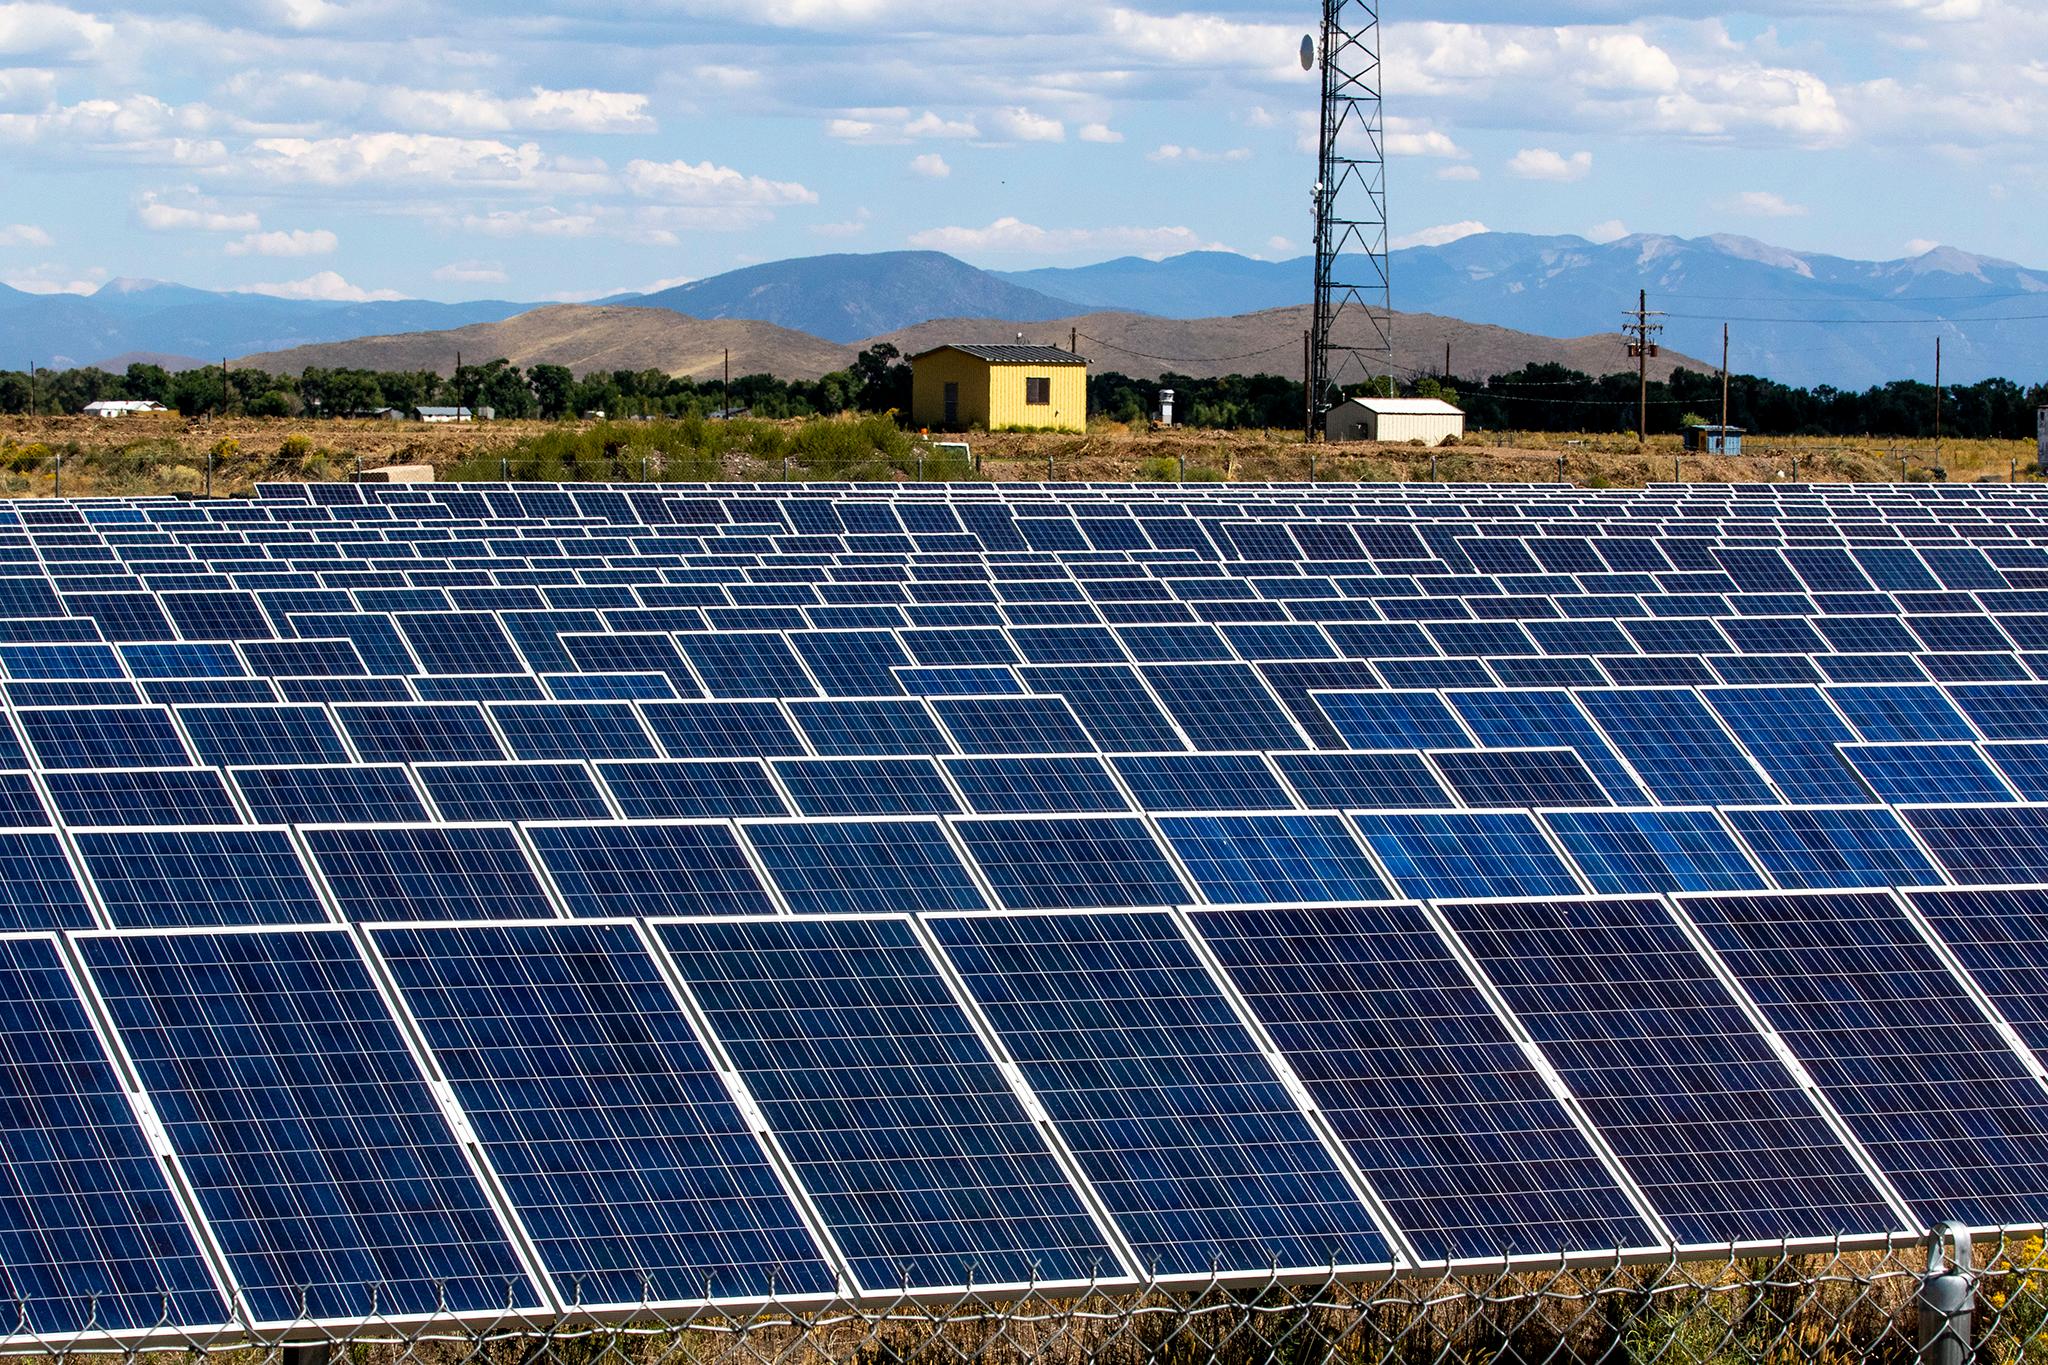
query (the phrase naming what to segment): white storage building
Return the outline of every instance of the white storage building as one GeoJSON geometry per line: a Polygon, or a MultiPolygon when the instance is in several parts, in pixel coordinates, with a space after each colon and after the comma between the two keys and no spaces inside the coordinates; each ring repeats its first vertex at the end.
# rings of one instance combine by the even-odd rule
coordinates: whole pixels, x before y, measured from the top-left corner
{"type": "Polygon", "coordinates": [[[1326,421],[1326,436],[1331,442],[1370,441],[1393,443],[1419,442],[1435,447],[1452,438],[1462,438],[1465,431],[1465,413],[1451,404],[1435,398],[1372,398],[1350,399],[1330,409],[1326,421]]]}

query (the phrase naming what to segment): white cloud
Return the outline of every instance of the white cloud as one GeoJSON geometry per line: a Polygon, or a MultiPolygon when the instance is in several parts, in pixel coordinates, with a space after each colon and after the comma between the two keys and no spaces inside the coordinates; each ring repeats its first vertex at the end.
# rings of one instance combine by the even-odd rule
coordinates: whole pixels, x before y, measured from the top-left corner
{"type": "Polygon", "coordinates": [[[164,203],[156,192],[145,192],[136,213],[144,228],[158,232],[191,231],[222,233],[253,233],[260,229],[260,217],[254,212],[227,212],[206,201],[189,204],[164,203]]]}
{"type": "Polygon", "coordinates": [[[33,68],[0,69],[0,107],[16,113],[41,108],[53,102],[56,88],[54,72],[33,68]]]}
{"type": "Polygon", "coordinates": [[[64,294],[87,295],[94,293],[107,282],[110,272],[100,267],[80,273],[58,265],[41,265],[0,277],[0,282],[23,292],[44,295],[64,294]]]}
{"type": "Polygon", "coordinates": [[[1584,150],[1567,157],[1549,148],[1531,148],[1519,151],[1507,165],[1511,173],[1525,179],[1567,183],[1584,180],[1592,171],[1593,155],[1584,150]]]}
{"type": "Polygon", "coordinates": [[[1393,238],[1391,245],[1394,249],[1402,249],[1414,247],[1439,247],[1470,237],[1492,231],[1485,223],[1473,219],[1431,227],[1393,238]]]}
{"type": "Polygon", "coordinates": [[[585,192],[610,186],[614,182],[602,163],[549,157],[534,143],[511,144],[492,139],[463,139],[431,134],[379,132],[320,138],[260,138],[253,142],[235,167],[236,176],[251,183],[297,183],[329,188],[364,186],[393,190],[430,190],[442,194],[488,189],[546,192],[585,192]]]}
{"type": "Polygon", "coordinates": [[[1597,244],[1606,244],[1620,240],[1629,235],[1629,230],[1620,219],[1612,219],[1597,224],[1588,230],[1585,235],[1587,239],[1597,244]]]}
{"type": "Polygon", "coordinates": [[[635,159],[624,168],[625,188],[639,197],[682,205],[761,208],[818,203],[818,195],[799,183],[774,181],[709,162],[691,163],[686,161],[656,162],[635,159]]]}
{"type": "Polygon", "coordinates": [[[534,86],[527,96],[507,99],[476,91],[393,89],[378,99],[379,112],[400,125],[417,131],[494,133],[515,131],[553,131],[592,134],[648,133],[657,130],[645,95],[589,89],[557,90],[534,86]]]}
{"type": "Polygon", "coordinates": [[[1083,125],[1078,131],[1077,137],[1083,142],[1099,144],[1120,144],[1125,140],[1124,135],[1104,123],[1096,122],[1083,125]]]}
{"type": "Polygon", "coordinates": [[[521,210],[502,210],[463,216],[456,225],[460,231],[495,237],[575,238],[593,235],[599,227],[598,215],[588,212],[567,213],[550,206],[521,210]]]}
{"type": "Polygon", "coordinates": [[[336,272],[325,271],[292,282],[246,285],[235,291],[293,300],[361,303],[366,302],[399,300],[406,297],[395,290],[368,290],[352,284],[336,272]]]}
{"type": "Polygon", "coordinates": [[[996,111],[989,115],[988,121],[998,139],[1013,142],[1064,142],[1066,137],[1065,124],[1057,119],[1040,115],[1025,107],[1014,107],[996,111]]]}
{"type": "Polygon", "coordinates": [[[252,233],[229,245],[225,252],[231,256],[254,255],[291,258],[331,254],[338,246],[337,234],[328,230],[299,230],[252,233]]]}
{"type": "Polygon", "coordinates": [[[1470,155],[1446,133],[1422,121],[1390,115],[1386,120],[1385,138],[1387,151],[1391,155],[1463,160],[1470,155]]]}
{"type": "Polygon", "coordinates": [[[1484,177],[1477,166],[1466,164],[1458,164],[1444,167],[1435,172],[1435,178],[1441,181],[1452,182],[1478,182],[1484,177]]]}
{"type": "Polygon", "coordinates": [[[970,140],[981,136],[979,127],[972,120],[942,117],[929,109],[919,114],[902,107],[849,109],[826,123],[827,135],[836,140],[880,144],[898,144],[921,140],[970,140]]]}
{"type": "Polygon", "coordinates": [[[1014,217],[1004,217],[983,228],[952,226],[930,229],[912,234],[908,243],[915,248],[960,253],[1049,256],[1109,251],[1160,258],[1189,251],[1230,249],[1181,226],[1050,229],[1026,223],[1014,217]]]}
{"type": "Polygon", "coordinates": [[[1148,155],[1147,159],[1159,163],[1180,163],[1185,164],[1242,162],[1250,159],[1251,153],[1248,148],[1238,148],[1219,151],[1211,151],[1174,144],[1164,144],[1148,155]]]}
{"type": "Polygon", "coordinates": [[[1266,246],[1266,250],[1270,255],[1280,257],[1292,256],[1299,251],[1298,245],[1291,239],[1282,235],[1276,235],[1268,239],[1266,246]]]}
{"type": "Polygon", "coordinates": [[[0,248],[19,247],[47,248],[53,245],[53,239],[44,229],[26,224],[0,225],[0,248]]]}
{"type": "Polygon", "coordinates": [[[503,267],[494,263],[472,260],[449,263],[435,270],[432,277],[438,282],[465,284],[494,284],[507,282],[510,278],[503,267]]]}
{"type": "Polygon", "coordinates": [[[910,163],[910,170],[918,176],[931,179],[945,179],[952,175],[952,167],[943,157],[936,153],[927,153],[915,157],[910,163]]]}
{"type": "Polygon", "coordinates": [[[1789,201],[1778,193],[1766,191],[1748,191],[1736,195],[1727,204],[1731,211],[1752,217],[1789,218],[1805,216],[1810,212],[1805,206],[1789,201]]]}
{"type": "Polygon", "coordinates": [[[867,208],[860,208],[852,219],[839,222],[812,225],[810,231],[815,236],[836,240],[850,239],[864,234],[870,225],[872,214],[867,208]]]}
{"type": "Polygon", "coordinates": [[[12,64],[24,60],[79,61],[95,55],[109,42],[115,31],[113,24],[62,5],[37,3],[0,3],[0,56],[12,64]]]}

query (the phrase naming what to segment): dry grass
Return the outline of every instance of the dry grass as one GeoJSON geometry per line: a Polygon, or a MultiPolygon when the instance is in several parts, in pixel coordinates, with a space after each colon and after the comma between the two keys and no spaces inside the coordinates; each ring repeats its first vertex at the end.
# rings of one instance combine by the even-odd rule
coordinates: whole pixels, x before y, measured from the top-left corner
{"type": "MultiPolygon", "coordinates": [[[[1410,446],[1308,445],[1294,432],[1141,431],[1106,423],[1084,437],[1004,432],[973,438],[983,480],[1307,481],[1342,482],[1422,481],[1555,482],[1562,478],[1586,487],[1629,487],[1672,480],[1679,452],[1677,437],[1661,437],[1640,448],[1631,435],[1505,433],[1476,436],[1460,447],[1435,452],[1410,446]]],[[[186,422],[175,418],[108,423],[89,418],[0,418],[0,496],[48,496],[55,488],[59,453],[66,495],[197,493],[204,485],[208,451],[218,450],[213,487],[217,496],[246,492],[258,481],[335,480],[388,464],[425,463],[444,471],[481,454],[491,457],[558,427],[536,422],[467,427],[395,423],[242,419],[186,422]]],[[[2026,442],[1954,441],[1942,445],[1879,439],[1757,438],[1742,458],[1683,457],[1676,471],[1689,483],[1897,481],[1929,479],[1941,461],[1953,481],[2031,479],[2036,450],[2026,442]]],[[[781,464],[738,457],[725,462],[729,478],[772,480],[782,477],[781,464]]],[[[621,467],[614,477],[636,477],[638,470],[621,467]]]]}

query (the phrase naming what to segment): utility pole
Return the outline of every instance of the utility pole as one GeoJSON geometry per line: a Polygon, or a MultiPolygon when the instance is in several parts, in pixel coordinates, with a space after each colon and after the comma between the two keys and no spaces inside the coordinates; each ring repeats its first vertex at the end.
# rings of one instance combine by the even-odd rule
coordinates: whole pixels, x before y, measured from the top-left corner
{"type": "Polygon", "coordinates": [[[1938,471],[1942,468],[1941,450],[1942,434],[1942,363],[1943,357],[1942,338],[1937,335],[1935,357],[1934,408],[1934,433],[1935,451],[1934,466],[1938,471]]]}
{"type": "Polygon", "coordinates": [[[1628,341],[1628,354],[1639,361],[1638,444],[1646,444],[1648,431],[1647,394],[1649,360],[1662,352],[1655,338],[1665,330],[1663,323],[1653,323],[1651,319],[1665,316],[1660,312],[1653,312],[1647,309],[1647,290],[1639,292],[1638,309],[1626,315],[1629,320],[1623,331],[1628,341]]]}
{"type": "Polygon", "coordinates": [[[1078,356],[1078,330],[1076,326],[1075,328],[1070,329],[1070,353],[1078,356]]]}
{"type": "Polygon", "coordinates": [[[722,390],[722,407],[726,418],[730,420],[732,414],[730,398],[730,351],[728,347],[724,351],[722,390]]]}
{"type": "Polygon", "coordinates": [[[1452,342],[1447,338],[1445,345],[1445,353],[1443,373],[1446,382],[1452,376],[1452,342]]]}
{"type": "Polygon", "coordinates": [[[37,415],[37,366],[32,360],[28,366],[27,372],[29,388],[29,406],[28,413],[31,418],[37,415]]]}
{"type": "Polygon", "coordinates": [[[229,413],[232,403],[232,399],[229,374],[229,365],[228,358],[223,356],[223,382],[221,415],[224,419],[229,413]]]}
{"type": "Polygon", "coordinates": [[[1304,440],[1312,443],[1315,438],[1315,413],[1316,403],[1314,388],[1313,332],[1305,329],[1303,335],[1303,377],[1305,402],[1304,413],[1304,440]]]}
{"type": "Polygon", "coordinates": [[[1724,338],[1722,372],[1720,453],[1726,454],[1729,423],[1730,361],[1730,334],[1728,324],[1724,323],[1724,338]]]}

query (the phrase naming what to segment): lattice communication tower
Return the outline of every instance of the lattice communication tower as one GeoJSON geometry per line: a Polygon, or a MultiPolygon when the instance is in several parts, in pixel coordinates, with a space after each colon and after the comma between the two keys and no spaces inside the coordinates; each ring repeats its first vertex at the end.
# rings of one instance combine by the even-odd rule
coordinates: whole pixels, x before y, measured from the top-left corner
{"type": "Polygon", "coordinates": [[[1394,370],[1379,0],[1324,0],[1320,38],[1304,40],[1303,62],[1322,77],[1318,178],[1315,190],[1316,286],[1310,350],[1309,409],[1311,439],[1320,434],[1325,413],[1340,399],[1345,385],[1392,384],[1394,370]]]}

